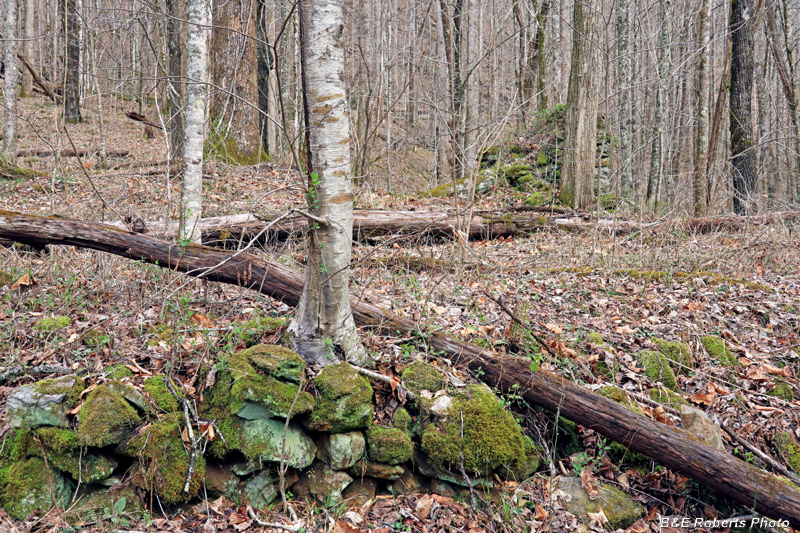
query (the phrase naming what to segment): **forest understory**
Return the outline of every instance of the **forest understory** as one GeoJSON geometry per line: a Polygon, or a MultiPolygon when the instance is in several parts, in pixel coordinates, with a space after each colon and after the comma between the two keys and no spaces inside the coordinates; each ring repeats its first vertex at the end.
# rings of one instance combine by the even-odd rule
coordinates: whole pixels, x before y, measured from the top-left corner
{"type": "MultiPolygon", "coordinates": [[[[722,446],[730,453],[769,470],[764,455],[796,474],[800,469],[800,236],[790,222],[749,227],[742,231],[693,234],[673,224],[618,236],[602,230],[574,232],[552,229],[489,240],[389,236],[353,246],[352,295],[429,327],[502,354],[514,354],[590,389],[612,394],[616,400],[663,423],[681,426],[681,404],[694,406],[720,422],[722,446]],[[641,353],[682,353],[683,368],[652,372],[641,353]],[[612,385],[627,394],[608,393],[612,385]]],[[[16,387],[48,376],[25,374],[25,369],[52,364],[83,374],[88,382],[104,383],[108,367],[121,363],[133,372],[129,382],[138,388],[150,374],[171,372],[185,395],[203,392],[198,369],[225,360],[242,346],[246,325],[259,317],[291,317],[294,309],[244,288],[201,281],[168,270],[93,251],[51,246],[45,252],[5,245],[0,250],[0,351],[3,355],[0,403],[16,387]],[[55,328],[42,328],[42,318],[67,317],[55,328]],[[21,365],[22,375],[3,373],[21,365]]],[[[500,395],[545,456],[539,471],[527,480],[499,482],[481,494],[476,506],[463,491],[397,494],[386,491],[354,506],[293,502],[297,521],[281,512],[280,500],[257,519],[223,497],[208,496],[183,507],[149,508],[149,517],[127,516],[124,507],[77,528],[82,530],[247,531],[282,529],[259,525],[259,520],[312,531],[535,531],[608,530],[605,514],[573,515],[558,479],[578,475],[591,495],[600,481],[623,491],[642,511],[625,529],[633,532],[688,530],[659,526],[661,515],[709,520],[736,517],[749,520],[753,512],[640,455],[629,453],[590,430],[565,422],[509,393],[500,395]]],[[[60,174],[0,180],[0,210],[92,221],[174,220],[180,202],[179,174],[168,176],[159,141],[144,139],[141,124],[126,119],[121,104],[106,123],[107,150],[129,151],[129,156],[101,160],[91,153],[102,144],[90,123],[67,126],[60,149],[84,149],[88,156],[62,158],[60,174]]],[[[204,170],[204,216],[286,211],[305,207],[302,183],[297,174],[272,162],[240,167],[211,160],[204,170]]],[[[355,208],[411,211],[469,209],[501,212],[522,204],[510,187],[497,185],[471,205],[450,198],[420,198],[428,184],[412,170],[412,157],[395,196],[373,191],[368,183],[356,190],[355,208]]],[[[444,372],[452,383],[477,383],[480,376],[448,362],[412,337],[383,336],[365,330],[362,337],[378,373],[398,380],[405,366],[420,357],[444,372]]],[[[49,149],[34,132],[51,130],[52,113],[44,99],[27,99],[19,149],[49,149]]],[[[261,243],[247,251],[302,271],[306,254],[303,238],[261,243]]],[[[64,513],[53,512],[19,523],[0,511],[0,530],[68,531],[64,513]]],[[[376,396],[375,420],[386,421],[401,401],[390,384],[372,380],[376,396]]],[[[23,156],[17,164],[50,174],[54,164],[52,156],[23,156]]],[[[285,324],[259,334],[265,343],[281,343],[285,324]]],[[[622,211],[603,215],[650,223],[650,217],[622,211]]]]}

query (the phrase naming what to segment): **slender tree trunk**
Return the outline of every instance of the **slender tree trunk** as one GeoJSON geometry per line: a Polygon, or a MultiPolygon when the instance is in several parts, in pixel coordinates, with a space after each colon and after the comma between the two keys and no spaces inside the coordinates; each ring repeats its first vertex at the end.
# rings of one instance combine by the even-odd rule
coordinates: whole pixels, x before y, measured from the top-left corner
{"type": "Polygon", "coordinates": [[[201,242],[201,233],[197,222],[202,218],[202,179],[203,153],[205,141],[205,124],[207,101],[208,67],[208,50],[209,26],[211,21],[209,0],[188,0],[187,5],[188,36],[187,41],[187,77],[184,142],[184,173],[182,190],[180,226],[179,235],[180,239],[201,242]]]}
{"type": "Polygon", "coordinates": [[[343,20],[341,0],[300,0],[299,7],[304,114],[307,126],[305,139],[308,156],[308,206],[314,218],[309,235],[305,283],[295,317],[289,328],[293,346],[308,363],[322,366],[344,360],[363,362],[364,351],[360,344],[350,305],[349,285],[353,219],[353,197],[351,181],[349,108],[343,81],[344,51],[342,40],[343,20]]]}
{"type": "MultiPolygon", "coordinates": [[[[23,34],[25,38],[23,45],[23,51],[27,58],[32,58],[33,56],[34,23],[34,0],[25,0],[24,19],[24,30],[23,34]]],[[[26,69],[22,69],[22,88],[21,95],[27,97],[32,96],[33,86],[33,79],[32,74],[26,69]]]]}
{"type": "Polygon", "coordinates": [[[663,179],[663,149],[665,134],[665,115],[668,107],[669,75],[671,64],[671,43],[673,35],[672,0],[661,0],[662,12],[663,17],[660,38],[658,73],[658,85],[656,95],[656,104],[654,117],[652,149],[646,196],[648,202],[658,198],[663,179]]]}
{"type": "Polygon", "coordinates": [[[600,50],[597,40],[601,34],[601,2],[597,0],[576,0],[573,13],[573,37],[566,117],[566,131],[564,147],[564,162],[561,175],[560,196],[562,204],[583,209],[592,209],[595,199],[594,182],[596,162],[597,117],[599,94],[599,77],[597,73],[600,62],[600,50]]]}
{"type": "Polygon", "coordinates": [[[17,54],[19,41],[17,37],[17,0],[4,0],[4,30],[5,38],[3,42],[5,75],[4,86],[4,125],[3,152],[6,158],[10,163],[14,164],[16,160],[16,129],[19,88],[19,64],[17,60],[17,54]]]}
{"type": "Polygon", "coordinates": [[[463,130],[461,123],[464,92],[464,86],[462,78],[463,14],[465,0],[454,0],[452,14],[446,0],[440,0],[444,46],[448,73],[449,103],[449,130],[450,151],[452,158],[452,176],[454,181],[460,179],[463,175],[463,130]]]}
{"type": "Polygon", "coordinates": [[[66,47],[64,97],[64,118],[67,123],[77,123],[82,122],[80,107],[81,68],[80,63],[80,28],[76,0],[65,0],[65,31],[66,47]]]}
{"type": "Polygon", "coordinates": [[[631,57],[628,50],[629,42],[629,0],[617,0],[617,55],[618,81],[620,100],[619,128],[620,134],[620,182],[622,194],[627,195],[631,193],[632,187],[632,152],[631,148],[632,138],[632,128],[633,100],[630,95],[632,82],[631,57]]]}
{"type": "Polygon", "coordinates": [[[257,15],[257,61],[259,124],[262,150],[266,153],[277,150],[270,143],[270,121],[268,117],[270,112],[270,81],[271,73],[274,68],[274,58],[271,50],[267,43],[267,34],[266,27],[267,17],[265,0],[257,0],[257,15]]]}
{"type": "Polygon", "coordinates": [[[701,46],[696,75],[696,96],[697,126],[695,138],[695,161],[693,175],[693,212],[696,217],[700,217],[706,214],[708,206],[708,181],[707,168],[709,133],[709,109],[708,105],[710,88],[709,79],[709,71],[711,39],[710,25],[711,7],[711,0],[700,0],[700,7],[697,20],[697,33],[701,46]]]}
{"type": "Polygon", "coordinates": [[[540,8],[537,13],[537,27],[535,39],[535,63],[537,75],[538,109],[544,111],[547,107],[547,102],[546,79],[547,67],[545,55],[546,53],[546,25],[548,18],[550,7],[550,0],[541,0],[540,8]]]}
{"type": "Polygon", "coordinates": [[[731,144],[733,197],[734,211],[738,214],[746,214],[752,210],[751,204],[756,186],[756,153],[753,140],[752,106],[754,59],[754,23],[753,0],[731,0],[731,9],[730,30],[732,37],[731,81],[729,86],[730,104],[730,140],[731,144]]]}
{"type": "Polygon", "coordinates": [[[183,74],[184,52],[183,39],[184,27],[181,21],[185,18],[186,12],[185,0],[166,0],[168,17],[166,25],[167,29],[167,44],[169,79],[168,88],[169,116],[168,127],[170,132],[171,158],[177,160],[183,159],[184,141],[184,91],[183,74]]]}

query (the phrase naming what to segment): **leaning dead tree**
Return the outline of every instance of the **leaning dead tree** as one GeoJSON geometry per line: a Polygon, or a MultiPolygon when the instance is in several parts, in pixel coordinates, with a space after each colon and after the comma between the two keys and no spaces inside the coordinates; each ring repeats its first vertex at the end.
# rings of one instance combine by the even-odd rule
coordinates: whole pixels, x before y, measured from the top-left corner
{"type": "MultiPolygon", "coordinates": [[[[766,516],[787,520],[794,527],[800,527],[800,489],[790,482],[702,442],[682,429],[666,425],[624,407],[545,370],[531,371],[529,361],[497,354],[460,341],[443,333],[421,331],[416,322],[395,315],[360,299],[351,298],[351,306],[357,324],[375,329],[387,335],[413,335],[422,337],[435,352],[442,352],[455,363],[462,364],[479,373],[482,381],[501,390],[521,393],[525,400],[568,418],[701,483],[766,516]]],[[[0,211],[0,237],[41,248],[47,245],[68,245],[97,250],[183,272],[191,276],[250,288],[294,306],[299,302],[304,283],[304,276],[288,267],[241,252],[231,252],[197,245],[181,246],[102,224],[0,211]]]]}

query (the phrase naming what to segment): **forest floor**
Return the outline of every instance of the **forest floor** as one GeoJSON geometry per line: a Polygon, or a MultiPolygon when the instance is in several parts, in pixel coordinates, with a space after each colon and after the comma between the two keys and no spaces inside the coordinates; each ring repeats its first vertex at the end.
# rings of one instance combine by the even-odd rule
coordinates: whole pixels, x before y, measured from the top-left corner
{"type": "MultiPolygon", "coordinates": [[[[676,393],[784,465],[791,461],[775,447],[775,434],[786,431],[800,439],[800,283],[800,235],[789,226],[769,225],[746,232],[692,235],[673,228],[621,237],[597,232],[544,232],[497,240],[465,242],[421,238],[411,242],[355,246],[352,291],[364,300],[502,353],[519,354],[590,388],[613,384],[640,398],[639,409],[654,414],[646,392],[656,385],[634,358],[638,350],[655,348],[657,338],[688,344],[694,368],[677,376],[676,393]],[[724,338],[739,364],[728,366],[705,351],[700,339],[710,334],[724,338]],[[556,358],[540,347],[526,329],[544,337],[556,358]],[[500,301],[528,326],[518,327],[496,301],[500,301]],[[611,378],[603,369],[613,364],[619,369],[611,378]]],[[[91,251],[52,246],[46,254],[0,247],[0,267],[18,284],[0,287],[0,350],[3,367],[54,363],[99,375],[110,363],[125,363],[146,373],[172,367],[189,381],[200,362],[219,359],[237,348],[233,334],[238,324],[258,314],[291,316],[291,308],[242,288],[198,281],[163,269],[91,251]],[[46,336],[33,329],[34,322],[45,315],[67,315],[72,321],[65,330],[46,336]],[[110,342],[89,348],[80,340],[93,329],[105,332],[110,342]],[[160,341],[156,333],[165,323],[178,337],[160,341]]],[[[630,531],[660,531],[657,514],[712,518],[748,514],[747,510],[650,461],[637,463],[609,452],[609,445],[591,430],[579,431],[585,451],[569,458],[556,449],[553,416],[510,395],[505,398],[552,460],[551,467],[522,483],[505,482],[489,513],[448,495],[383,495],[365,507],[348,510],[296,504],[309,530],[348,532],[371,526],[380,531],[574,530],[579,522],[548,488],[552,477],[589,468],[596,477],[615,484],[644,506],[647,512],[630,531]]],[[[162,139],[144,140],[141,125],[124,118],[125,104],[106,110],[105,133],[107,149],[130,150],[131,156],[100,163],[97,157],[63,159],[59,176],[0,182],[0,209],[89,220],[118,220],[132,215],[151,220],[176,217],[180,177],[165,175],[165,166],[132,166],[164,159],[162,139]]],[[[298,174],[270,162],[243,168],[212,161],[205,171],[205,216],[262,211],[276,212],[305,205],[298,174]]],[[[172,531],[257,531],[257,524],[237,507],[216,499],[127,528],[172,531]]],[[[474,380],[463,369],[451,368],[406,340],[364,333],[364,342],[384,375],[397,376],[407,362],[422,355],[459,379],[474,380]]],[[[41,99],[23,101],[25,123],[19,148],[45,148],[54,135],[52,108],[41,99]]],[[[419,200],[410,189],[407,196],[387,196],[362,188],[357,192],[356,207],[391,209],[454,208],[454,199],[419,200]]],[[[305,244],[301,240],[260,247],[256,253],[302,270],[305,244]]],[[[99,148],[97,125],[93,121],[67,127],[77,148],[99,148]]],[[[0,515],[0,529],[57,528],[58,517],[50,516],[22,525],[0,515]]],[[[477,208],[499,209],[509,206],[508,196],[498,189],[478,200],[477,208]]],[[[22,157],[17,164],[51,172],[53,157],[22,157]]],[[[724,433],[725,448],[748,460],[759,460],[724,433]]],[[[0,385],[0,402],[12,388],[33,377],[0,385]]],[[[378,398],[391,399],[390,387],[376,384],[378,398]]],[[[660,415],[678,426],[680,418],[668,411],[660,415]]],[[[284,521],[277,508],[269,521],[284,521]]],[[[61,148],[72,147],[64,136],[61,148]]]]}

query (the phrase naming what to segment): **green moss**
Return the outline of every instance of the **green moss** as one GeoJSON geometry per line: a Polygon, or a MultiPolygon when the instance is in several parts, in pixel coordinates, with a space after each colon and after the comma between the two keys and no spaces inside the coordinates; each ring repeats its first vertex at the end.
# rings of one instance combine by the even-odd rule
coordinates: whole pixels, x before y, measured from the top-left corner
{"type": "Polygon", "coordinates": [[[45,333],[52,333],[66,328],[70,323],[70,317],[56,315],[51,317],[45,317],[41,318],[34,324],[33,328],[38,331],[45,333]]]}
{"type": "Polygon", "coordinates": [[[78,437],[82,444],[97,447],[102,447],[121,442],[126,435],[141,421],[139,414],[125,399],[114,393],[108,385],[100,385],[89,394],[81,409],[79,416],[78,437]]]}
{"type": "Polygon", "coordinates": [[[129,378],[133,376],[133,372],[124,364],[116,364],[106,368],[105,373],[106,377],[110,380],[120,380],[125,378],[129,378]]]}
{"type": "Polygon", "coordinates": [[[771,396],[780,398],[789,401],[794,401],[794,394],[792,386],[788,383],[784,381],[778,381],[774,386],[767,394],[771,396]]]}
{"type": "Polygon", "coordinates": [[[265,336],[273,334],[286,325],[286,319],[282,317],[276,317],[260,316],[243,323],[238,329],[240,337],[246,346],[250,347],[260,342],[265,336]]]}
{"type": "Polygon", "coordinates": [[[636,357],[638,363],[644,367],[645,373],[650,380],[654,383],[661,381],[666,388],[675,389],[677,383],[675,375],[668,358],[661,353],[653,350],[641,350],[636,357]]]}
{"type": "Polygon", "coordinates": [[[605,345],[604,339],[603,338],[601,334],[593,331],[593,332],[588,333],[587,338],[588,341],[596,345],[601,346],[605,345]]]}
{"type": "Polygon", "coordinates": [[[383,464],[396,465],[403,463],[411,459],[413,452],[413,444],[408,434],[397,428],[372,425],[367,430],[366,435],[368,455],[369,459],[383,464]]]}
{"type": "MultiPolygon", "coordinates": [[[[258,345],[235,354],[229,359],[229,371],[233,381],[230,387],[230,394],[227,399],[227,409],[232,415],[242,408],[245,400],[261,403],[275,416],[286,417],[293,403],[292,416],[298,416],[308,412],[314,407],[314,399],[308,392],[302,391],[297,397],[298,385],[280,380],[272,376],[278,376],[299,382],[303,372],[304,364],[297,354],[285,348],[258,345]]],[[[225,386],[225,381],[217,383],[216,387],[225,386]]],[[[224,392],[217,397],[222,398],[226,393],[224,392]]]]}
{"type": "Polygon", "coordinates": [[[654,341],[659,351],[667,357],[672,364],[673,369],[679,372],[686,372],[692,369],[694,364],[689,347],[685,343],[655,338],[654,341]]]}
{"type": "Polygon", "coordinates": [[[701,338],[701,342],[710,357],[718,361],[723,365],[729,367],[736,367],[739,363],[737,358],[733,353],[726,345],[722,338],[715,336],[705,336],[701,338]]]}
{"type": "Polygon", "coordinates": [[[188,501],[198,493],[205,475],[205,461],[201,454],[196,455],[195,466],[188,492],[183,491],[190,461],[189,453],[185,448],[181,439],[183,414],[173,413],[166,416],[160,421],[147,427],[127,443],[122,450],[125,454],[139,459],[139,470],[133,477],[133,483],[148,492],[152,486],[162,501],[171,504],[188,501]]]}
{"type": "Polygon", "coordinates": [[[161,341],[168,344],[175,340],[175,335],[173,329],[164,324],[158,324],[152,328],[148,333],[149,338],[147,342],[147,346],[158,346],[161,341]]]}
{"type": "Polygon", "coordinates": [[[444,378],[441,372],[432,365],[420,360],[411,363],[404,368],[401,375],[404,385],[411,391],[418,394],[423,390],[434,392],[441,390],[444,385],[444,378]]]}
{"type": "Polygon", "coordinates": [[[56,378],[39,381],[35,385],[36,391],[41,394],[48,394],[52,395],[61,394],[65,394],[64,403],[70,407],[74,405],[78,402],[81,393],[84,389],[83,379],[75,375],[67,375],[56,378]]]}
{"type": "MultiPolygon", "coordinates": [[[[422,198],[441,198],[453,195],[453,182],[448,182],[419,193],[417,194],[422,198]]],[[[456,181],[456,189],[459,194],[468,190],[471,190],[472,186],[472,181],[468,178],[463,178],[456,181]]]]}
{"type": "Polygon", "coordinates": [[[15,281],[15,276],[5,271],[0,270],[0,287],[2,287],[13,284],[15,281]]]}
{"type": "Polygon", "coordinates": [[[395,410],[392,419],[392,426],[409,434],[413,425],[413,420],[411,416],[405,408],[400,407],[395,410]]]}
{"type": "Polygon", "coordinates": [[[436,466],[443,468],[460,468],[462,452],[464,459],[464,466],[467,471],[480,475],[486,475],[502,467],[511,468],[525,460],[525,447],[520,428],[509,411],[505,409],[497,397],[485,387],[473,385],[467,387],[465,392],[454,396],[450,413],[458,413],[460,416],[451,416],[434,424],[428,424],[422,435],[422,448],[428,455],[436,466]]]}
{"type": "Polygon", "coordinates": [[[69,502],[73,488],[69,480],[55,469],[48,469],[43,459],[36,457],[31,457],[23,462],[17,462],[0,468],[0,504],[11,517],[22,520],[36,510],[48,511],[54,506],[65,507],[69,502]]]}
{"type": "Polygon", "coordinates": [[[598,394],[607,398],[635,412],[641,413],[641,410],[625,391],[618,387],[612,386],[607,386],[600,388],[597,392],[598,394]]]}
{"type": "Polygon", "coordinates": [[[316,405],[309,418],[306,422],[307,427],[316,431],[324,431],[336,433],[367,427],[371,422],[373,410],[372,403],[373,390],[367,379],[359,374],[349,363],[339,363],[327,366],[314,378],[314,384],[319,394],[316,405]]]}
{"type": "Polygon", "coordinates": [[[528,206],[540,206],[544,205],[549,201],[543,192],[537,191],[527,196],[524,201],[524,204],[528,206]]]}
{"type": "Polygon", "coordinates": [[[793,438],[792,434],[787,431],[780,431],[775,434],[774,441],[776,447],[788,466],[794,471],[800,473],[800,444],[793,438]]]}
{"type": "Polygon", "coordinates": [[[619,197],[615,194],[612,193],[608,194],[600,194],[599,199],[600,207],[607,210],[613,210],[617,208],[619,204],[619,197]]]}
{"type": "Polygon", "coordinates": [[[142,388],[156,406],[163,411],[168,412],[174,412],[179,410],[180,404],[168,389],[166,385],[165,378],[160,376],[155,376],[146,379],[143,384],[142,388]]]}
{"type": "Polygon", "coordinates": [[[653,400],[659,403],[670,407],[674,409],[680,409],[680,405],[690,405],[680,394],[665,388],[653,388],[648,391],[648,396],[653,400]]]}
{"type": "Polygon", "coordinates": [[[80,444],[77,435],[72,431],[67,429],[50,427],[36,429],[35,434],[44,446],[51,450],[61,452],[70,452],[79,448],[80,444]]]}
{"type": "Polygon", "coordinates": [[[538,154],[537,152],[536,162],[538,166],[544,166],[548,164],[549,163],[549,159],[546,152],[543,150],[539,150],[538,154]]]}
{"type": "Polygon", "coordinates": [[[32,169],[18,167],[10,163],[4,158],[0,157],[0,180],[4,179],[17,180],[31,179],[37,177],[44,177],[48,175],[43,172],[32,169]]]}
{"type": "Polygon", "coordinates": [[[542,452],[529,436],[523,435],[524,454],[520,457],[518,461],[509,468],[504,467],[501,469],[505,478],[521,481],[527,479],[537,471],[543,460],[542,452]]]}
{"type": "Polygon", "coordinates": [[[558,448],[567,456],[583,451],[584,449],[581,442],[576,423],[563,417],[559,417],[556,430],[558,448]]]}
{"type": "Polygon", "coordinates": [[[210,140],[207,143],[204,151],[207,157],[215,159],[231,165],[249,166],[270,161],[268,153],[264,152],[260,144],[253,150],[248,152],[240,150],[235,140],[231,136],[220,138],[218,133],[211,133],[209,136],[210,140]]]}
{"type": "Polygon", "coordinates": [[[243,446],[241,422],[237,417],[231,416],[216,418],[215,424],[219,434],[215,440],[210,443],[209,452],[212,456],[221,459],[233,452],[241,450],[243,446]]]}
{"type": "Polygon", "coordinates": [[[85,345],[92,348],[98,348],[111,343],[112,339],[109,335],[102,331],[97,329],[92,329],[83,333],[81,337],[81,342],[85,345]]]}

